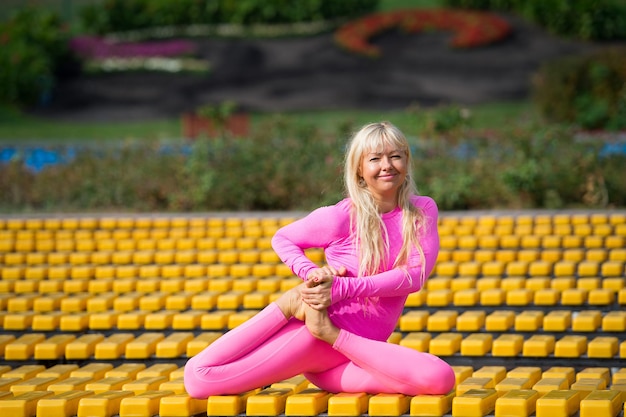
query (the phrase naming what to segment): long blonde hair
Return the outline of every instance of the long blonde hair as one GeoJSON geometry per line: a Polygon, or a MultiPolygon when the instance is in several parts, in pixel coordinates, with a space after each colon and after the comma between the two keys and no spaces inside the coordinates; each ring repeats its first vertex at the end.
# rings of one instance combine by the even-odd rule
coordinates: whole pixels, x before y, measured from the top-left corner
{"type": "MultiPolygon", "coordinates": [[[[417,250],[423,263],[424,257],[418,238],[423,231],[424,224],[423,213],[411,203],[410,197],[418,194],[417,188],[412,178],[412,161],[410,147],[404,134],[395,126],[388,122],[366,124],[351,138],[346,154],[344,170],[344,181],[347,193],[352,202],[351,222],[355,235],[359,259],[359,276],[371,275],[381,271],[388,259],[389,249],[387,232],[375,200],[359,173],[364,155],[372,151],[379,152],[387,145],[404,151],[407,159],[407,178],[398,190],[398,205],[402,210],[402,247],[393,265],[406,268],[412,248],[417,250]]],[[[422,268],[421,284],[426,279],[422,268]]]]}

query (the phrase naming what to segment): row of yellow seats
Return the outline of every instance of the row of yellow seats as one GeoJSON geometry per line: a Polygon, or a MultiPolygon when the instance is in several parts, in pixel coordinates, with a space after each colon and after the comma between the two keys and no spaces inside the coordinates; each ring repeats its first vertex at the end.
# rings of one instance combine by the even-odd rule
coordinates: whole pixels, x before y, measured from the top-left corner
{"type": "Polygon", "coordinates": [[[133,229],[81,231],[4,231],[0,230],[0,242],[4,242],[2,247],[13,245],[17,247],[24,247],[29,245],[44,249],[51,246],[76,246],[93,247],[103,241],[121,242],[126,245],[149,245],[153,241],[152,245],[160,244],[172,246],[176,242],[197,241],[199,245],[213,246],[222,245],[232,245],[238,243],[250,245],[258,241],[264,243],[272,238],[278,228],[269,228],[249,227],[244,229],[235,229],[217,230],[201,228],[193,229],[133,229]]]}
{"type": "MultiPolygon", "coordinates": [[[[118,330],[108,336],[98,332],[98,328],[92,333],[78,335],[70,333],[54,334],[33,331],[18,337],[12,334],[0,335],[0,348],[4,359],[9,361],[46,360],[116,360],[185,359],[195,355],[222,335],[221,331],[206,330],[196,335],[193,331],[176,330],[168,334],[155,330],[144,330],[139,334],[118,330]]],[[[465,334],[457,332],[432,333],[412,331],[404,333],[394,332],[388,341],[422,352],[427,352],[442,357],[460,356],[477,358],[496,357],[556,358],[574,360],[580,358],[615,360],[614,364],[626,358],[626,341],[615,335],[566,334],[557,336],[553,334],[531,334],[526,337],[518,333],[499,333],[495,334],[482,332],[465,334]]],[[[234,313],[229,320],[233,326],[243,323],[256,313],[251,311],[247,317],[240,313],[234,313]],[[234,315],[239,315],[240,323],[232,323],[234,315]]]]}
{"type": "Polygon", "coordinates": [[[239,250],[256,249],[271,249],[271,237],[241,237],[237,238],[227,237],[203,237],[159,238],[150,237],[141,239],[127,238],[120,239],[110,238],[99,239],[91,238],[66,239],[0,239],[0,252],[6,253],[15,252],[26,254],[39,252],[43,253],[56,252],[82,252],[105,251],[166,250],[189,250],[193,249],[202,250],[216,249],[221,250],[235,249],[239,250]]]}
{"type": "MultiPolygon", "coordinates": [[[[174,215],[146,216],[139,215],[127,216],[104,216],[100,217],[84,216],[43,217],[39,218],[17,217],[0,219],[0,229],[16,230],[27,229],[108,229],[178,227],[232,226],[265,225],[282,225],[293,221],[297,216],[290,215],[266,216],[216,216],[212,215],[206,216],[200,215],[178,216],[174,215]]],[[[596,212],[563,213],[495,214],[469,213],[465,215],[455,215],[444,212],[440,213],[439,224],[452,227],[457,226],[524,225],[545,225],[622,224],[626,223],[626,213],[619,211],[611,212],[596,212]]]]}
{"type": "Polygon", "coordinates": [[[117,217],[86,217],[70,217],[26,218],[16,217],[0,219],[0,230],[4,229],[13,231],[26,230],[103,230],[126,229],[208,228],[253,227],[251,226],[272,227],[281,226],[292,222],[296,218],[292,216],[278,216],[274,217],[266,216],[257,217],[253,216],[230,217],[178,216],[157,216],[149,217],[141,216],[127,217],[123,216],[117,217]]]}
{"type": "Polygon", "coordinates": [[[525,237],[550,238],[555,239],[571,237],[578,237],[580,238],[594,236],[603,237],[614,236],[622,236],[626,235],[626,224],[600,224],[596,225],[586,224],[581,225],[527,225],[479,226],[438,226],[439,235],[444,238],[453,237],[457,237],[460,239],[471,237],[487,238],[488,237],[504,239],[510,237],[527,238],[525,237]]]}
{"type": "Polygon", "coordinates": [[[36,294],[45,295],[59,293],[63,293],[69,297],[75,296],[84,297],[105,293],[123,294],[133,292],[145,293],[160,292],[168,294],[182,292],[194,294],[207,292],[217,294],[221,294],[228,291],[235,291],[247,293],[255,291],[266,292],[272,292],[289,289],[301,282],[299,278],[294,277],[291,273],[287,275],[272,275],[268,273],[260,274],[255,275],[235,276],[218,275],[211,277],[188,277],[172,276],[165,279],[161,276],[148,275],[144,277],[136,278],[131,275],[107,275],[97,279],[62,279],[46,280],[38,279],[6,280],[0,281],[0,306],[6,305],[2,300],[9,298],[15,294],[32,294],[31,297],[37,298],[36,294]],[[80,295],[85,292],[90,295],[80,295]]]}
{"type": "Polygon", "coordinates": [[[455,277],[435,275],[428,279],[426,283],[425,289],[429,291],[444,290],[449,289],[454,292],[467,289],[476,289],[481,291],[500,288],[506,291],[521,289],[528,289],[533,291],[537,291],[547,289],[553,289],[561,291],[571,289],[582,289],[590,291],[597,289],[611,289],[618,292],[626,286],[626,277],[622,276],[616,276],[607,278],[593,277],[581,277],[577,278],[572,275],[560,277],[542,276],[529,277],[521,276],[491,276],[478,278],[471,276],[465,276],[455,277]]]}
{"type": "MultiPolygon", "coordinates": [[[[189,309],[196,310],[209,311],[215,308],[219,310],[230,310],[263,308],[270,302],[280,296],[281,292],[266,290],[242,290],[214,291],[154,291],[150,292],[134,291],[122,293],[109,292],[99,293],[88,293],[84,292],[71,294],[61,292],[41,294],[37,293],[13,294],[3,295],[0,299],[2,306],[0,313],[31,313],[40,314],[57,312],[64,313],[88,312],[95,313],[104,311],[121,312],[140,310],[148,312],[161,310],[184,311],[189,309]]],[[[280,285],[280,282],[269,282],[270,286],[280,285]]]]}
{"type": "Polygon", "coordinates": [[[401,345],[442,357],[458,356],[484,358],[489,356],[496,357],[518,357],[571,359],[584,358],[603,359],[607,360],[612,359],[619,363],[626,358],[626,341],[620,339],[616,336],[597,336],[592,338],[585,335],[565,335],[557,339],[554,335],[533,335],[525,339],[521,334],[502,334],[495,337],[489,333],[473,333],[465,337],[461,334],[453,332],[441,333],[435,336],[425,332],[410,333],[399,342],[401,345]]]}
{"type": "MultiPolygon", "coordinates": [[[[57,416],[148,416],[193,416],[199,414],[227,416],[245,415],[274,416],[313,416],[318,415],[341,416],[402,416],[471,416],[514,416],[527,417],[535,413],[539,417],[567,416],[577,413],[582,417],[615,417],[620,413],[624,403],[623,370],[616,372],[608,384],[606,368],[586,368],[577,373],[570,367],[553,367],[542,372],[542,368],[518,367],[508,371],[502,367],[483,367],[474,372],[471,367],[453,367],[457,380],[456,389],[445,395],[420,395],[412,397],[398,394],[330,393],[319,389],[311,384],[301,375],[238,395],[213,396],[205,400],[194,400],[179,390],[183,388],[179,369],[171,371],[166,363],[148,374],[148,369],[137,371],[141,364],[128,364],[103,372],[98,367],[104,364],[90,364],[78,369],[25,370],[38,375],[24,380],[9,391],[0,400],[0,411],[8,415],[57,416]],[[57,377],[61,373],[69,374],[68,378],[57,377]]],[[[7,373],[17,374],[21,367],[7,373]]]]}
{"type": "MultiPolygon", "coordinates": [[[[106,361],[117,360],[176,359],[182,359],[194,356],[220,337],[223,333],[210,331],[200,333],[196,336],[191,332],[173,332],[167,335],[161,332],[146,332],[137,334],[119,331],[107,336],[101,333],[92,333],[80,335],[68,334],[57,334],[48,336],[44,333],[35,332],[22,335],[18,337],[11,335],[0,335],[0,352],[6,361],[25,361],[29,360],[46,361],[72,361],[93,360],[106,361]]],[[[0,377],[0,391],[6,389],[0,377]]]]}
{"type": "MultiPolygon", "coordinates": [[[[199,250],[214,249],[222,250],[235,249],[241,250],[252,249],[271,249],[271,235],[269,236],[219,237],[189,236],[181,237],[125,237],[117,238],[108,236],[104,237],[41,239],[0,237],[0,253],[18,252],[26,254],[36,252],[72,252],[158,250],[186,250],[195,249],[199,250]]],[[[541,236],[535,235],[520,236],[516,235],[497,236],[493,235],[478,236],[474,235],[465,236],[449,235],[440,237],[440,250],[522,250],[533,249],[542,250],[563,249],[623,249],[626,241],[626,233],[619,235],[558,236],[552,235],[541,236]]]]}
{"type": "MultiPolygon", "coordinates": [[[[10,266],[21,266],[44,265],[52,266],[59,265],[125,265],[129,264],[144,265],[154,264],[161,265],[174,264],[172,263],[185,264],[196,263],[205,264],[224,263],[228,264],[239,263],[251,264],[262,263],[279,264],[280,260],[272,249],[224,249],[220,250],[208,249],[181,249],[177,250],[171,249],[153,250],[149,249],[133,250],[126,250],[106,249],[108,250],[82,252],[78,251],[21,253],[22,252],[0,254],[0,262],[10,266]]],[[[322,251],[317,249],[310,249],[305,252],[314,262],[321,262],[324,256],[322,251]]]]}
{"type": "MultiPolygon", "coordinates": [[[[30,280],[1,282],[15,284],[10,288],[0,288],[8,291],[0,294],[0,311],[17,312],[31,311],[38,312],[60,311],[65,312],[89,311],[93,312],[111,309],[118,311],[128,311],[139,308],[148,312],[164,307],[171,310],[202,309],[209,310],[213,308],[224,309],[261,308],[280,294],[298,284],[300,280],[294,277],[288,278],[270,276],[262,278],[255,277],[199,279],[112,279],[94,280],[34,281],[30,280]]],[[[481,282],[488,279],[467,281],[472,288],[425,289],[409,295],[405,304],[408,308],[421,307],[437,308],[450,306],[465,307],[475,306],[492,307],[498,306],[577,307],[611,306],[618,309],[626,304],[626,291],[623,278],[615,278],[614,284],[608,279],[603,279],[603,287],[593,288],[590,284],[587,289],[582,286],[567,288],[556,283],[564,279],[551,279],[556,282],[549,288],[515,287],[503,284],[501,289],[495,281],[489,288],[481,282]]],[[[566,285],[580,281],[572,279],[566,285]]]]}
{"type": "Polygon", "coordinates": [[[440,236],[440,247],[444,250],[451,250],[460,249],[465,250],[488,249],[494,250],[503,249],[512,249],[516,250],[531,249],[596,249],[605,248],[609,249],[618,248],[623,248],[626,240],[626,233],[619,235],[614,235],[602,236],[598,235],[578,236],[558,236],[550,235],[542,236],[534,235],[520,236],[516,235],[496,236],[492,235],[478,236],[473,235],[469,236],[458,236],[454,235],[440,236]]]}
{"type": "Polygon", "coordinates": [[[154,278],[166,279],[181,278],[203,278],[210,279],[222,277],[230,277],[235,278],[253,276],[260,278],[274,275],[284,277],[294,276],[292,270],[282,263],[261,263],[257,264],[243,263],[228,264],[224,263],[209,264],[199,263],[175,263],[171,264],[156,264],[144,265],[126,264],[114,265],[110,264],[104,265],[91,265],[93,264],[71,266],[67,265],[55,266],[7,266],[0,268],[0,276],[1,280],[10,282],[24,280],[47,281],[70,280],[104,280],[113,278],[120,279],[131,279],[154,278]]]}
{"type": "Polygon", "coordinates": [[[626,247],[619,248],[569,249],[501,249],[451,250],[441,249],[438,254],[437,262],[469,262],[473,261],[482,263],[487,262],[501,262],[506,263],[518,261],[523,262],[535,262],[540,261],[553,263],[564,261],[574,262],[591,261],[599,262],[612,261],[626,261],[626,247]]]}
{"type": "MultiPolygon", "coordinates": [[[[139,240],[143,239],[222,238],[271,238],[280,226],[276,225],[244,225],[232,227],[200,227],[103,229],[84,229],[54,230],[44,229],[4,230],[0,229],[0,240],[97,240],[110,239],[119,240],[128,239],[139,240]]],[[[596,236],[600,237],[621,236],[626,235],[626,224],[606,224],[594,225],[587,224],[574,226],[566,225],[539,225],[533,226],[529,225],[515,226],[511,225],[501,226],[438,226],[438,232],[442,238],[456,237],[462,239],[473,237],[485,238],[486,242],[490,236],[495,239],[511,237],[523,238],[533,236],[542,238],[563,239],[570,237],[585,237],[596,236]]]]}
{"type": "MultiPolygon", "coordinates": [[[[8,311],[0,313],[0,323],[5,331],[21,331],[29,329],[40,331],[50,331],[55,330],[74,331],[106,329],[135,329],[139,328],[156,329],[172,328],[177,329],[222,329],[263,308],[278,297],[281,293],[229,291],[221,294],[212,292],[190,293],[167,293],[163,292],[147,293],[133,292],[119,295],[114,293],[66,295],[60,292],[36,297],[28,295],[11,298],[16,302],[8,304],[8,311]]],[[[440,310],[431,315],[427,310],[410,310],[401,317],[399,327],[405,331],[411,330],[448,331],[455,328],[459,331],[479,331],[484,325],[485,331],[507,331],[513,328],[526,331],[585,331],[626,332],[626,317],[623,310],[601,311],[592,307],[573,313],[571,309],[580,307],[576,305],[567,306],[559,305],[557,310],[553,310],[544,316],[543,310],[525,310],[516,314],[513,310],[469,310],[460,315],[456,310],[440,310]]]]}
{"type": "Polygon", "coordinates": [[[626,262],[621,260],[609,261],[597,261],[585,260],[577,262],[573,261],[522,261],[516,261],[490,261],[484,262],[478,261],[458,262],[454,261],[438,262],[435,266],[434,271],[436,275],[445,276],[475,276],[494,276],[498,277],[509,276],[517,276],[540,277],[548,276],[561,277],[573,276],[580,277],[624,277],[626,262]]]}
{"type": "Polygon", "coordinates": [[[527,288],[513,289],[492,288],[483,290],[472,288],[471,289],[453,290],[448,289],[440,290],[425,290],[409,295],[405,304],[408,307],[441,307],[454,306],[463,308],[476,306],[489,307],[505,306],[518,307],[524,307],[533,305],[539,307],[552,307],[556,306],[567,307],[586,307],[603,306],[617,308],[623,308],[626,304],[626,287],[619,290],[611,288],[600,288],[589,290],[581,288],[560,289],[550,288],[535,290],[527,288]]]}
{"type": "Polygon", "coordinates": [[[259,310],[216,310],[212,311],[200,310],[174,310],[160,309],[158,310],[134,310],[121,312],[112,310],[93,312],[50,312],[44,313],[28,312],[6,313],[0,314],[0,324],[4,331],[11,332],[38,331],[51,331],[74,332],[120,330],[215,330],[232,329],[256,314],[259,310]]]}
{"type": "Polygon", "coordinates": [[[474,226],[478,225],[482,226],[505,225],[575,225],[590,224],[594,225],[601,224],[622,224],[626,223],[626,213],[623,211],[603,211],[601,212],[557,213],[552,214],[535,212],[531,213],[507,214],[485,214],[479,213],[473,214],[469,212],[465,215],[456,215],[443,212],[440,213],[439,224],[452,227],[459,226],[474,226]]]}
{"type": "Polygon", "coordinates": [[[166,249],[160,250],[142,249],[140,250],[107,250],[86,252],[72,251],[65,252],[7,253],[0,256],[0,261],[4,261],[5,265],[29,266],[84,265],[147,265],[154,264],[158,265],[198,263],[202,264],[227,263],[244,263],[248,264],[263,263],[278,263],[279,259],[273,250],[267,249],[239,250],[205,250],[183,249],[178,250],[166,249]]]}
{"type": "Polygon", "coordinates": [[[460,332],[507,332],[511,331],[520,332],[577,332],[584,333],[591,332],[620,333],[626,331],[626,310],[615,311],[588,310],[576,311],[561,309],[563,310],[551,310],[546,313],[542,310],[525,310],[517,312],[509,310],[498,310],[491,312],[483,310],[472,310],[460,312],[453,310],[438,310],[433,313],[423,310],[409,310],[400,317],[398,324],[399,330],[403,332],[427,331],[432,332],[449,332],[453,330],[460,332]]]}

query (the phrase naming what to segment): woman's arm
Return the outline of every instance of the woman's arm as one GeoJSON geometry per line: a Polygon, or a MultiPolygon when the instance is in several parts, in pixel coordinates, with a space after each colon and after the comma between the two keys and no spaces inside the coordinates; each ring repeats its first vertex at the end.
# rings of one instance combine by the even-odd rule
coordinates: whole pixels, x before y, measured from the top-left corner
{"type": "Polygon", "coordinates": [[[272,246],[279,257],[296,275],[305,280],[310,272],[319,267],[305,255],[305,249],[312,248],[327,248],[333,241],[342,238],[343,229],[350,227],[345,222],[345,211],[337,205],[318,208],[308,215],[278,230],[272,239],[272,246]]]}
{"type": "Polygon", "coordinates": [[[332,286],[332,303],[348,298],[359,297],[388,297],[404,295],[420,290],[422,283],[422,272],[425,280],[433,270],[439,251],[439,238],[437,226],[438,209],[433,199],[426,197],[420,197],[426,225],[425,234],[419,239],[424,253],[424,260],[419,259],[418,251],[413,251],[407,267],[399,267],[377,274],[355,278],[345,277],[335,277],[332,286]]]}

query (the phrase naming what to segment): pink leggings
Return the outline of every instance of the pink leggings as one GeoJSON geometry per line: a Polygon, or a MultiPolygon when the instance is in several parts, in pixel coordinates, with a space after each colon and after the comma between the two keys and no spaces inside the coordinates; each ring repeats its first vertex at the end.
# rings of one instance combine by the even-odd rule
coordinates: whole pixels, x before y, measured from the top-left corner
{"type": "Polygon", "coordinates": [[[333,346],[312,336],[303,322],[295,319],[287,320],[276,304],[272,303],[254,317],[224,335],[187,362],[184,372],[184,383],[187,393],[194,398],[206,398],[210,396],[235,394],[262,387],[301,374],[319,388],[333,392],[401,393],[406,395],[431,394],[446,394],[455,386],[455,374],[447,363],[435,356],[398,345],[369,339],[341,330],[338,338],[333,346]]]}

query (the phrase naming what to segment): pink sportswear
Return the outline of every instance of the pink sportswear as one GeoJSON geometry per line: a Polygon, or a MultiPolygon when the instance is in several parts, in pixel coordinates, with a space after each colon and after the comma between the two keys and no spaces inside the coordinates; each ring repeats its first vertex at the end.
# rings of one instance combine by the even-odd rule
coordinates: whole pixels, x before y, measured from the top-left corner
{"type": "Polygon", "coordinates": [[[433,268],[439,251],[437,226],[438,208],[430,197],[414,196],[411,201],[425,216],[425,232],[420,238],[424,256],[423,261],[414,250],[406,267],[392,267],[402,245],[402,210],[398,208],[381,216],[389,235],[389,254],[381,273],[357,278],[358,258],[350,227],[350,199],[345,199],[334,205],[318,208],[305,217],[279,229],[272,241],[273,248],[282,260],[298,276],[305,280],[309,270],[320,267],[307,258],[304,251],[309,248],[324,248],[326,263],[336,268],[347,267],[347,276],[334,278],[331,293],[332,303],[328,310],[331,321],[342,330],[333,346],[311,336],[303,322],[293,318],[287,320],[274,302],[252,318],[224,335],[190,360],[185,367],[185,388],[191,397],[204,398],[213,395],[235,394],[262,387],[302,373],[319,388],[334,392],[400,393],[407,395],[448,393],[454,386],[455,377],[451,367],[436,356],[386,342],[396,326],[408,294],[419,290],[422,268],[427,278],[433,268]]]}

